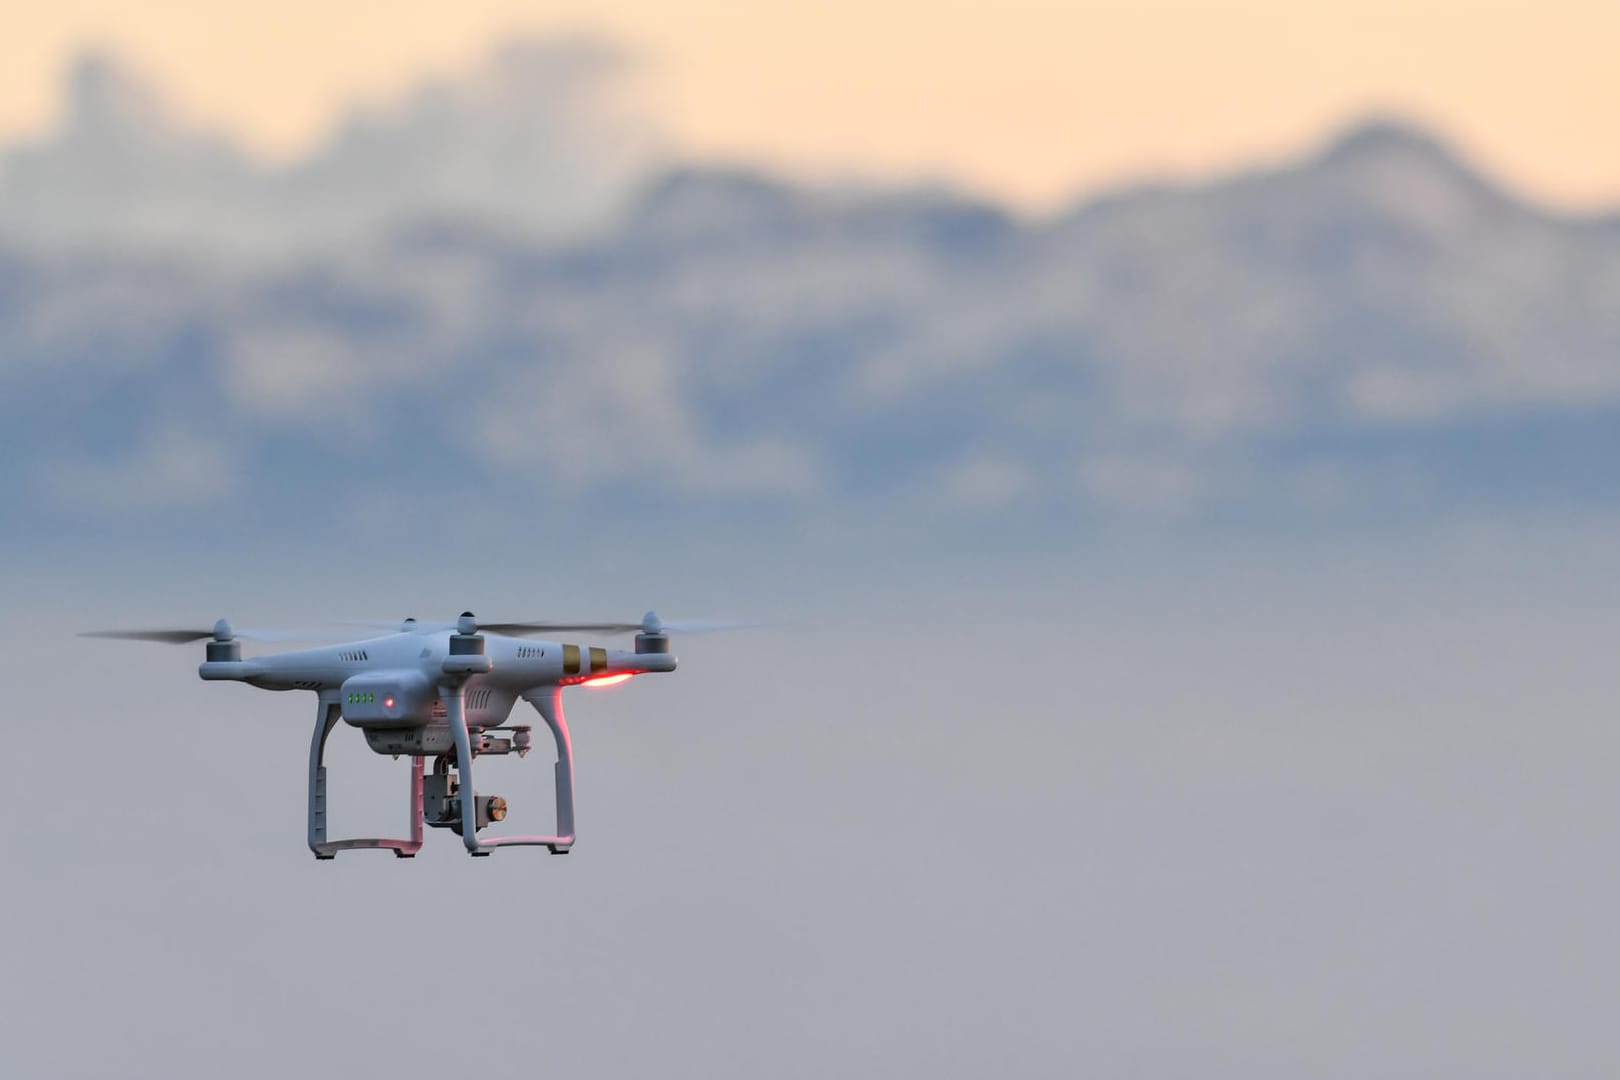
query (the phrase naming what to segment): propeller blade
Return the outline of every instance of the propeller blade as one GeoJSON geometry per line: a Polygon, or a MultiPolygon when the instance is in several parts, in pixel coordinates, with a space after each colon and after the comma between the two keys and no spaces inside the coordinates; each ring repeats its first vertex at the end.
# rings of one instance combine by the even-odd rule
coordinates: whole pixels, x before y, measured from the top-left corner
{"type": "Polygon", "coordinates": [[[344,636],[329,629],[291,628],[251,628],[244,630],[234,630],[234,637],[242,639],[270,643],[278,642],[327,640],[344,636]]]}
{"type": "Polygon", "coordinates": [[[770,624],[756,620],[733,620],[727,621],[705,620],[671,620],[662,622],[662,627],[665,632],[685,635],[732,631],[735,630],[761,628],[770,624]]]}
{"type": "Polygon", "coordinates": [[[479,623],[479,630],[516,636],[547,632],[624,633],[641,631],[641,622],[575,622],[553,621],[523,621],[499,623],[479,623]]]}
{"type": "MultiPolygon", "coordinates": [[[[212,639],[216,636],[215,626],[204,629],[151,629],[105,630],[82,632],[77,636],[86,638],[138,641],[177,645],[212,639]]],[[[331,631],[284,628],[248,628],[231,630],[229,634],[231,638],[269,643],[326,639],[334,636],[331,631]]]]}
{"type": "MultiPolygon", "coordinates": [[[[755,620],[672,620],[665,621],[650,612],[639,621],[527,620],[499,622],[477,622],[478,631],[520,637],[540,634],[563,633],[614,634],[649,632],[696,634],[760,627],[769,624],[755,620]]],[[[458,628],[455,622],[409,619],[405,620],[345,620],[338,625],[392,632],[441,632],[458,628]]]]}
{"type": "MultiPolygon", "coordinates": [[[[479,624],[480,630],[515,636],[557,632],[618,634],[623,633],[638,633],[650,628],[645,620],[631,622],[535,621],[479,624]]],[[[757,627],[765,624],[756,621],[672,620],[657,620],[656,627],[666,633],[690,634],[716,632],[757,627]]]]}
{"type": "Polygon", "coordinates": [[[214,632],[212,628],[200,630],[179,629],[121,630],[112,630],[81,632],[78,636],[84,638],[142,641],[167,644],[181,645],[214,637],[214,632]]]}
{"type": "Polygon", "coordinates": [[[393,633],[453,630],[456,626],[455,622],[410,619],[402,619],[385,620],[341,620],[335,625],[385,631],[393,633]]]}

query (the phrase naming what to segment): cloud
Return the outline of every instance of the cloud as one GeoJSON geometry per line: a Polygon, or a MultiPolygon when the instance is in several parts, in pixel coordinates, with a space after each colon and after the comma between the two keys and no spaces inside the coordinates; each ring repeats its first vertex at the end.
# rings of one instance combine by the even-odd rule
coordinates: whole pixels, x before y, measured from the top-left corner
{"type": "Polygon", "coordinates": [[[49,248],[119,245],[246,255],[278,255],[331,248],[425,216],[479,217],[535,237],[575,236],[602,225],[659,152],[660,139],[628,91],[634,62],[622,49],[599,39],[577,36],[509,41],[492,52],[482,66],[460,78],[422,85],[388,106],[346,114],[325,143],[286,167],[261,166],[225,136],[187,129],[175,120],[161,93],[110,55],[89,52],[75,61],[66,80],[67,101],[60,127],[39,139],[0,150],[0,237],[49,248]]]}
{"type": "Polygon", "coordinates": [[[193,505],[217,500],[231,491],[237,469],[233,455],[216,442],[177,428],[165,428],[147,433],[129,452],[99,459],[82,458],[44,462],[37,474],[38,485],[47,500],[77,512],[102,513],[130,510],[150,510],[193,505]]]}
{"type": "Polygon", "coordinates": [[[991,454],[975,454],[955,463],[945,470],[937,490],[943,501],[951,505],[975,508],[991,507],[1024,500],[1038,493],[1041,486],[1029,467],[1007,457],[991,454]]]}
{"type": "Polygon", "coordinates": [[[1087,497],[1130,511],[1164,513],[1185,512],[1215,495],[1210,470],[1191,462],[1155,457],[1137,457],[1120,454],[1098,454],[1081,462],[1077,470],[1080,489],[1087,497]]]}
{"type": "Polygon", "coordinates": [[[281,213],[309,228],[356,236],[366,229],[424,217],[473,217],[542,237],[575,236],[602,224],[658,153],[660,140],[648,119],[637,110],[626,85],[634,67],[630,54],[610,41],[586,36],[510,40],[493,50],[481,67],[458,80],[425,84],[384,109],[352,113],[340,122],[330,140],[283,178],[281,213]]]}
{"type": "Polygon", "coordinates": [[[275,419],[314,418],[344,408],[343,391],[362,385],[366,374],[363,350],[340,334],[299,327],[273,327],[243,335],[229,350],[226,385],[231,398],[241,409],[275,419]]]}
{"type": "Polygon", "coordinates": [[[777,499],[802,498],[822,486],[821,469],[810,449],[775,436],[724,440],[705,432],[682,388],[676,358],[658,345],[609,347],[604,343],[594,356],[516,374],[482,400],[465,433],[472,447],[491,463],[503,467],[523,466],[544,486],[572,494],[600,484],[645,485],[704,496],[764,496],[777,499]]]}
{"type": "MultiPolygon", "coordinates": [[[[200,505],[222,488],[212,465],[182,469],[160,418],[201,439],[204,417],[243,421],[238,448],[268,514],[310,495],[345,501],[452,481],[466,501],[497,504],[517,522],[535,511],[503,497],[514,485],[586,508],[596,496],[641,508],[764,504],[832,523],[847,514],[923,521],[934,513],[1016,506],[1193,520],[1224,512],[1339,515],[1476,500],[1613,499],[1620,487],[1595,465],[1620,449],[1610,418],[1620,410],[1619,234],[1610,224],[1543,217],[1446,165],[1431,147],[1377,133],[1300,164],[1195,188],[1141,190],[1044,221],[1015,221],[984,207],[908,192],[838,196],[759,176],[688,169],[653,187],[617,227],[565,249],[478,223],[441,221],[290,265],[217,267],[187,258],[13,254],[0,259],[0,450],[66,463],[52,477],[117,505],[121,483],[104,447],[127,444],[160,467],[141,499],[200,505]],[[1449,210],[1402,211],[1390,188],[1409,176],[1449,210]]],[[[563,49],[494,69],[575,81],[563,49]]],[[[423,131],[435,106],[419,100],[377,131],[423,131]]],[[[452,112],[507,93],[499,86],[449,90],[452,112]]]]}

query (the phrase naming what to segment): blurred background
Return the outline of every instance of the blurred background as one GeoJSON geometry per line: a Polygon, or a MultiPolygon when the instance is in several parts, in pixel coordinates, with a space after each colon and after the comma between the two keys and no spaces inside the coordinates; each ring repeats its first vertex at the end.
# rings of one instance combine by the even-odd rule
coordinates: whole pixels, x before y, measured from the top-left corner
{"type": "MultiPolygon", "coordinates": [[[[0,583],[13,750],[0,1033],[20,1076],[266,1076],[362,1069],[397,1077],[549,1069],[576,1076],[1433,1076],[1614,1075],[1620,1048],[1606,1009],[1619,992],[1615,695],[1620,513],[1620,73],[1610,61],[1620,10],[1571,2],[844,2],[153,3],[65,3],[7,14],[0,59],[0,583]],[[316,865],[302,843],[309,699],[199,683],[192,651],[75,639],[89,627],[449,616],[469,607],[488,618],[762,617],[768,630],[679,641],[680,673],[572,695],[581,842],[566,861],[516,852],[476,861],[438,834],[414,863],[360,854],[316,865]]],[[[343,732],[332,749],[336,832],[403,829],[407,772],[343,732]]],[[[537,761],[491,765],[519,827],[547,820],[550,768],[537,761]]]]}

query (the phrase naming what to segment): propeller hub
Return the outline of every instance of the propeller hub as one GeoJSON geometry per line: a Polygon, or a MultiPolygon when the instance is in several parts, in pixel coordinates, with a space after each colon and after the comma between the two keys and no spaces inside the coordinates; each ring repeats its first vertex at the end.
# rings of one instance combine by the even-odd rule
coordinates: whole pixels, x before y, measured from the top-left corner
{"type": "Polygon", "coordinates": [[[242,658],[242,649],[241,642],[235,639],[233,629],[227,619],[221,618],[214,624],[212,640],[208,641],[206,647],[206,660],[211,663],[228,662],[239,662],[242,658]]]}
{"type": "Polygon", "coordinates": [[[660,654],[669,652],[669,637],[664,631],[663,625],[657,613],[649,610],[642,619],[641,632],[635,636],[635,651],[639,654],[660,654]]]}
{"type": "Polygon", "coordinates": [[[449,651],[451,656],[482,656],[485,652],[485,640],[478,632],[477,620],[471,612],[463,612],[456,625],[457,632],[449,638],[449,651]]]}

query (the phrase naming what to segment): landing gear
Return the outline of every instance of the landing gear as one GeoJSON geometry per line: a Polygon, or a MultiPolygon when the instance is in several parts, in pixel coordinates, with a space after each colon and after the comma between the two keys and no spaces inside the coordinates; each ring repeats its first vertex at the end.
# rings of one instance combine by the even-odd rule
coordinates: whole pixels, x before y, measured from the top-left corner
{"type": "MultiPolygon", "coordinates": [[[[536,709],[552,731],[556,743],[558,759],[554,767],[557,815],[556,835],[542,836],[513,835],[479,839],[479,801],[475,798],[459,798],[462,839],[470,855],[486,855],[500,846],[544,846],[553,854],[566,854],[574,842],[573,762],[570,737],[562,711],[559,687],[550,687],[524,696],[536,709]]],[[[460,787],[463,792],[473,792],[471,737],[466,724],[462,689],[458,686],[440,688],[440,695],[455,744],[460,787]]]]}
{"type": "Polygon", "coordinates": [[[479,749],[502,753],[512,750],[522,753],[528,750],[528,728],[516,727],[512,741],[492,740],[504,749],[493,749],[490,736],[479,734],[477,747],[467,726],[461,686],[441,687],[439,692],[453,740],[455,775],[449,774],[450,754],[440,755],[431,776],[426,775],[424,754],[412,754],[410,801],[411,827],[409,838],[355,838],[329,841],[327,837],[327,772],[324,762],[325,743],[342,715],[341,704],[330,695],[321,695],[310,751],[308,821],[308,845],[318,860],[330,860],[344,850],[387,849],[400,858],[413,858],[422,847],[424,824],[457,830],[470,855],[485,857],[501,846],[541,846],[555,855],[566,855],[574,844],[573,759],[569,732],[562,711],[559,687],[549,687],[524,696],[543,718],[554,736],[557,752],[554,774],[556,806],[556,831],[554,835],[516,835],[479,838],[478,831],[505,818],[506,802],[497,796],[478,796],[473,787],[473,762],[479,749]]]}
{"type": "Polygon", "coordinates": [[[332,860],[340,850],[391,849],[399,858],[412,858],[420,850],[423,840],[423,804],[424,758],[413,755],[410,803],[411,819],[411,834],[409,839],[379,838],[356,838],[333,841],[327,840],[327,798],[324,750],[328,737],[341,716],[341,704],[323,693],[320,699],[310,750],[309,766],[308,845],[318,860],[332,860]]]}

